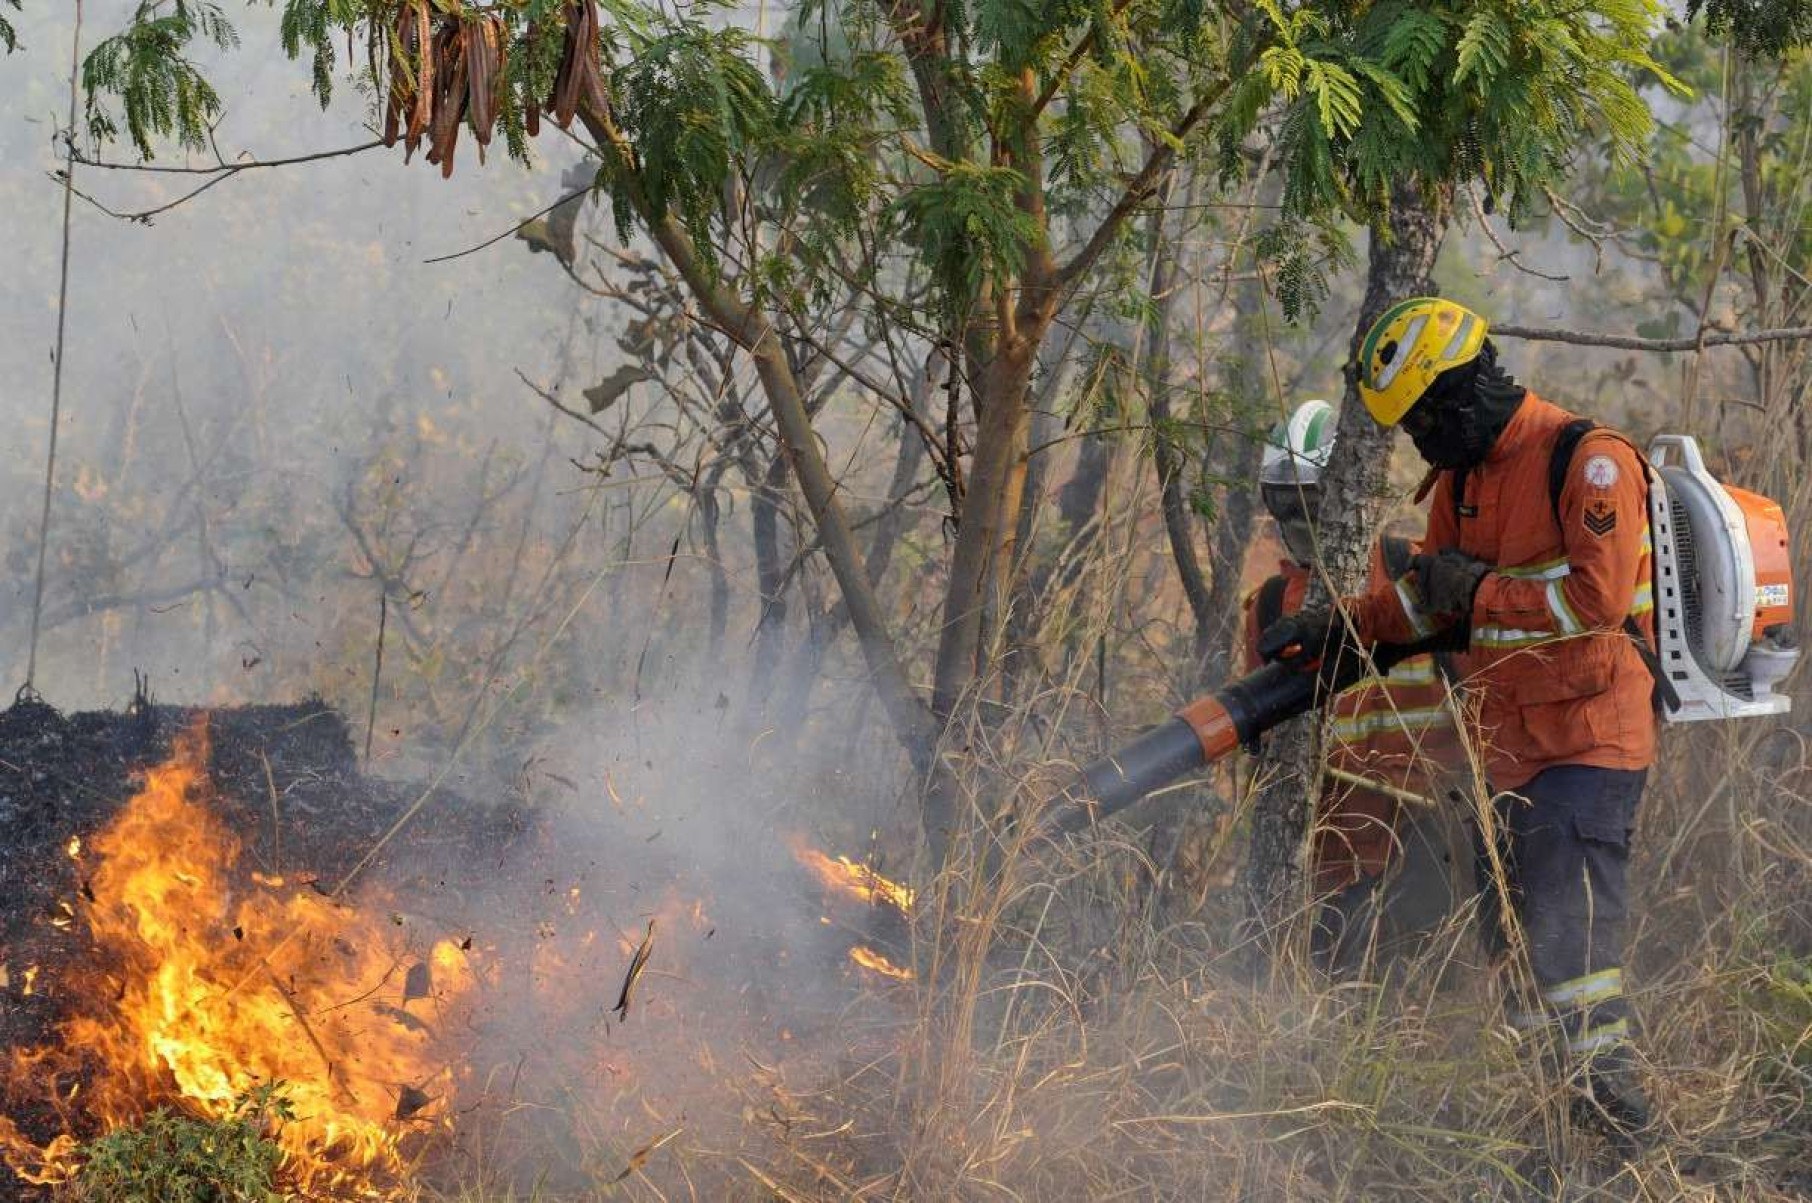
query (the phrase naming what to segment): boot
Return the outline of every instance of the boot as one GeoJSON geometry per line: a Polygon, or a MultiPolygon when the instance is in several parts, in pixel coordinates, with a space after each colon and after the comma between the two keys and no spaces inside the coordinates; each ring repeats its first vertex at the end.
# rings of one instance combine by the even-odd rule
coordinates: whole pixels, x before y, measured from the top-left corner
{"type": "Polygon", "coordinates": [[[1650,1104],[1640,1084],[1632,1050],[1626,1045],[1617,1045],[1594,1054],[1583,1066],[1576,1082],[1572,1112],[1575,1124],[1600,1130],[1624,1160],[1632,1160],[1655,1142],[1655,1128],[1650,1104]]]}

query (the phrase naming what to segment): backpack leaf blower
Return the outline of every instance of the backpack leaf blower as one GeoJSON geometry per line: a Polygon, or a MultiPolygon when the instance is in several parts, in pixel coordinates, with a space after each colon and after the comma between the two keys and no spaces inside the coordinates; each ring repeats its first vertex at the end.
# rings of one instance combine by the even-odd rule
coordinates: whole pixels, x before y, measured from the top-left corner
{"type": "Polygon", "coordinates": [[[1799,655],[1791,602],[1792,582],[1788,530],[1779,503],[1718,481],[1706,468],[1698,444],[1691,436],[1664,434],[1651,441],[1649,498],[1657,648],[1661,668],[1681,703],[1665,717],[1673,722],[1756,717],[1788,712],[1791,699],[1774,688],[1794,667],[1799,655]]]}

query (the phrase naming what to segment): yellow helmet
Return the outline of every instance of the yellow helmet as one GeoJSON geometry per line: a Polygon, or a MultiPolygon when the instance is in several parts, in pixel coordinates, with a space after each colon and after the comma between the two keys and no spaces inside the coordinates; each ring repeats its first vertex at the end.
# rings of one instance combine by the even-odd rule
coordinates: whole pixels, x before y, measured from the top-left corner
{"type": "Polygon", "coordinates": [[[1375,420],[1383,426],[1394,426],[1418,401],[1442,371],[1467,363],[1478,355],[1487,334],[1487,323],[1480,316],[1453,302],[1438,297],[1418,297],[1399,302],[1384,313],[1367,334],[1361,345],[1358,388],[1362,401],[1375,420]]]}

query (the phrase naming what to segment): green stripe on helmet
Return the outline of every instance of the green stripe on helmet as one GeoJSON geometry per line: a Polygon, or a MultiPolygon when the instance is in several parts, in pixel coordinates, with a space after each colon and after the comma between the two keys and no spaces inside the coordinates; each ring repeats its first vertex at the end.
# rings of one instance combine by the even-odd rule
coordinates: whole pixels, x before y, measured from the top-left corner
{"type": "Polygon", "coordinates": [[[1424,297],[1413,297],[1397,303],[1390,308],[1374,322],[1362,344],[1360,355],[1362,373],[1368,381],[1372,378],[1371,366],[1375,355],[1379,338],[1395,318],[1417,304],[1431,299],[1424,297]]]}
{"type": "Polygon", "coordinates": [[[1323,430],[1331,413],[1330,409],[1319,409],[1312,415],[1304,434],[1302,451],[1313,453],[1322,447],[1323,430]]]}

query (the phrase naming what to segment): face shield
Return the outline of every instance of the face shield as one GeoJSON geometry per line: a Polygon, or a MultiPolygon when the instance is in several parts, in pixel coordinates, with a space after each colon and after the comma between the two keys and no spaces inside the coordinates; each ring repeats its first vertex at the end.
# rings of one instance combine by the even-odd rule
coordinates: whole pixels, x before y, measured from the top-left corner
{"type": "Polygon", "coordinates": [[[1260,487],[1262,501],[1266,509],[1278,523],[1281,537],[1288,553],[1298,564],[1310,564],[1316,556],[1312,524],[1320,504],[1320,490],[1318,485],[1302,485],[1294,483],[1263,483],[1260,487]]]}

